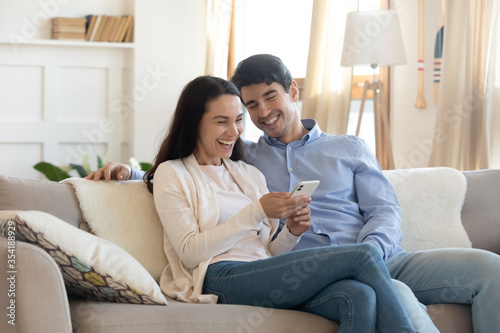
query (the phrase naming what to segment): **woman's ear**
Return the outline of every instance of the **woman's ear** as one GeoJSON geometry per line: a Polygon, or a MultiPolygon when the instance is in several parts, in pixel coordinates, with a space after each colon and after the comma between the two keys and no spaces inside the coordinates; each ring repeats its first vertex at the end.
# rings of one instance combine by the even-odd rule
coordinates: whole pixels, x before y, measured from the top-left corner
{"type": "Polygon", "coordinates": [[[299,90],[297,82],[294,80],[292,80],[290,85],[289,94],[292,100],[292,102],[297,102],[299,99],[299,90]]]}

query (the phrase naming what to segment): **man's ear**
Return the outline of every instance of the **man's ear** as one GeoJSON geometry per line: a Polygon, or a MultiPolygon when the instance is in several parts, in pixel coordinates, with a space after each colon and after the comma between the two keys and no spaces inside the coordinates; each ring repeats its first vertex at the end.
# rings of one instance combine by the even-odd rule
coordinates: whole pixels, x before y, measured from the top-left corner
{"type": "Polygon", "coordinates": [[[297,102],[299,99],[299,90],[297,82],[294,80],[292,80],[290,85],[289,94],[293,102],[297,102]]]}

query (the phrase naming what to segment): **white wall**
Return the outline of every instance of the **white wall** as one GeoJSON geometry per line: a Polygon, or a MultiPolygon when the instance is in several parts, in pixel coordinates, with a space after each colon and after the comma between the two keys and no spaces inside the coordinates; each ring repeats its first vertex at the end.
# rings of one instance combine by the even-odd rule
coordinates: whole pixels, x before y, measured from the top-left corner
{"type": "Polygon", "coordinates": [[[133,89],[135,97],[137,103],[133,119],[133,136],[132,155],[141,161],[150,161],[156,152],[157,146],[162,140],[175,108],[177,100],[184,85],[197,76],[204,74],[206,48],[205,37],[205,0],[180,1],[176,0],[149,0],[147,1],[136,1],[136,22],[135,41],[136,45],[134,65],[135,71],[135,85],[133,89]]]}
{"type": "Polygon", "coordinates": [[[395,1],[393,8],[398,11],[407,59],[407,65],[394,66],[391,72],[391,133],[395,163],[397,168],[426,167],[429,159],[436,112],[436,107],[433,101],[433,81],[434,47],[440,12],[440,1],[425,1],[425,31],[424,80],[425,98],[427,106],[425,109],[419,109],[414,106],[417,95],[417,71],[418,49],[418,0],[395,1]]]}

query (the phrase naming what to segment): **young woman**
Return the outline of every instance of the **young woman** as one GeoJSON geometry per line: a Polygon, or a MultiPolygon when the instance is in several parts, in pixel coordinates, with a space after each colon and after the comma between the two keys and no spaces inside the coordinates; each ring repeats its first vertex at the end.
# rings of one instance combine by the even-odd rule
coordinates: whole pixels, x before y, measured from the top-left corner
{"type": "Polygon", "coordinates": [[[340,332],[373,332],[376,326],[380,332],[416,332],[392,283],[380,251],[372,244],[363,244],[314,248],[290,252],[310,225],[309,197],[304,195],[291,198],[289,193],[268,192],[263,175],[255,168],[241,161],[240,137],[243,127],[243,114],[239,92],[234,85],[222,79],[204,75],[192,81],[184,88],[175,111],[169,133],[161,145],[152,169],[145,175],[145,181],[154,195],[155,204],[164,228],[164,246],[169,263],[163,272],[160,282],[163,292],[173,298],[188,302],[241,304],[307,311],[340,322],[340,332]],[[349,306],[341,306],[347,301],[345,295],[339,295],[337,287],[333,293],[332,284],[347,279],[356,281],[358,288],[353,292],[346,290],[349,306]],[[286,218],[286,226],[276,235],[280,218],[286,218]]]}

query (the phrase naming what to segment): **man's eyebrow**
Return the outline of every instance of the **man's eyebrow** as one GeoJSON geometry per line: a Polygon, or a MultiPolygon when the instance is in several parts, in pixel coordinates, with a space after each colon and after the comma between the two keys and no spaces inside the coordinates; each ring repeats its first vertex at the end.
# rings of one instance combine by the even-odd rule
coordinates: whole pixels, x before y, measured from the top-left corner
{"type": "Polygon", "coordinates": [[[243,104],[246,106],[250,105],[251,104],[256,103],[256,101],[252,100],[249,101],[243,104]]]}
{"type": "MultiPolygon", "coordinates": [[[[272,89],[268,91],[263,94],[262,96],[265,97],[273,93],[277,92],[277,89],[272,89]]],[[[251,100],[247,102],[243,105],[247,106],[253,103],[257,103],[255,102],[257,101],[251,100]]]]}
{"type": "Polygon", "coordinates": [[[263,94],[263,97],[265,97],[269,95],[270,94],[277,92],[277,89],[273,89],[271,90],[270,90],[263,94]]]}

